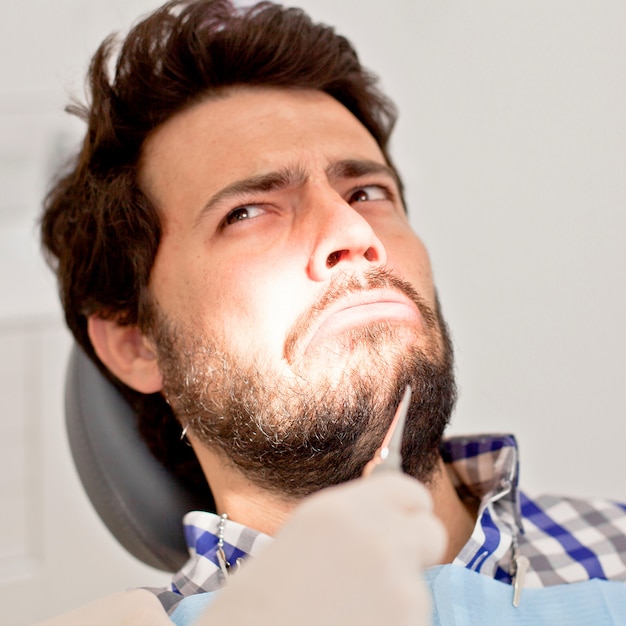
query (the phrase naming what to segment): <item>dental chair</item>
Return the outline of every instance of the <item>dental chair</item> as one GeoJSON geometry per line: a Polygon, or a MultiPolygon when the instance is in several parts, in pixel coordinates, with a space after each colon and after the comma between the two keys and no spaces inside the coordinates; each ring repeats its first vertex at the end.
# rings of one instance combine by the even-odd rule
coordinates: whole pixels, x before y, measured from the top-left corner
{"type": "Polygon", "coordinates": [[[214,510],[214,503],[207,500],[206,488],[193,488],[183,482],[156,460],[137,431],[135,413],[124,397],[100,372],[94,364],[76,344],[72,349],[68,365],[65,391],[66,423],[71,451],[80,479],[95,509],[115,538],[134,556],[143,562],[158,569],[170,572],[178,570],[189,557],[183,535],[182,516],[192,509],[214,510]]]}

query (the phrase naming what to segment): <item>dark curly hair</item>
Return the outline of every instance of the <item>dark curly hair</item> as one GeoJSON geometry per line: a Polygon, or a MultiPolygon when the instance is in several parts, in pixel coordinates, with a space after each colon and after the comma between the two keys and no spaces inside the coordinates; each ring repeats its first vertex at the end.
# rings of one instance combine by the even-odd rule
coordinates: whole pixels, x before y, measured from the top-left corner
{"type": "Polygon", "coordinates": [[[134,391],[115,379],[97,359],[87,333],[87,318],[94,313],[122,324],[144,327],[149,313],[148,281],[162,233],[158,214],[136,182],[141,149],[148,135],[174,115],[232,85],[310,88],[326,92],[350,110],[372,134],[391,165],[386,146],[395,120],[395,107],[376,87],[376,78],[362,67],[352,45],[328,26],[313,23],[303,11],[265,2],[246,8],[236,7],[228,0],[178,0],[168,3],[138,23],[125,38],[120,49],[114,36],[106,39],[94,55],[89,70],[90,101],[87,106],[73,105],[67,109],[83,118],[89,126],[79,153],[47,194],[41,223],[42,243],[46,257],[56,273],[66,321],[78,343],[137,410],[139,430],[158,459],[192,483],[203,478],[190,447],[179,444],[180,426],[160,394],[145,395],[134,391]]]}

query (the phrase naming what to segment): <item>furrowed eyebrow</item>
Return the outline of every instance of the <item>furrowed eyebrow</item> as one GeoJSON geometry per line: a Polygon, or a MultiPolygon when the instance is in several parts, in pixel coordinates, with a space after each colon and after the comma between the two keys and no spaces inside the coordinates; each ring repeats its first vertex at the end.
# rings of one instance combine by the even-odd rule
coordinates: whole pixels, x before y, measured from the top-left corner
{"type": "MultiPolygon", "coordinates": [[[[205,215],[216,209],[223,202],[248,195],[279,190],[302,185],[307,181],[308,175],[303,167],[297,166],[289,166],[279,170],[235,181],[229,184],[215,193],[204,206],[198,215],[195,226],[201,222],[205,215]]],[[[395,171],[387,165],[375,161],[355,159],[346,159],[331,163],[326,169],[326,176],[332,180],[363,177],[372,174],[385,174],[399,184],[395,171]]]]}
{"type": "Polygon", "coordinates": [[[398,178],[394,170],[390,166],[375,161],[354,159],[347,159],[334,162],[326,169],[326,173],[329,179],[356,178],[373,174],[384,174],[392,178],[396,184],[399,184],[398,178]]]}
{"type": "Polygon", "coordinates": [[[235,181],[215,193],[204,206],[197,217],[196,227],[204,216],[225,201],[251,194],[280,190],[293,186],[302,185],[307,180],[308,176],[304,170],[298,167],[287,167],[280,170],[235,181]]]}

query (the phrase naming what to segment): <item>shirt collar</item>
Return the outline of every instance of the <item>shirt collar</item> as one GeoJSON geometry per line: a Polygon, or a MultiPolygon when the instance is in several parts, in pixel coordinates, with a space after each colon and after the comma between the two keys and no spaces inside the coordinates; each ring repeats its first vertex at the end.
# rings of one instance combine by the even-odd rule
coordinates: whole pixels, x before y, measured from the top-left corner
{"type": "Polygon", "coordinates": [[[518,482],[519,476],[519,455],[515,436],[508,434],[459,436],[444,440],[442,455],[452,481],[461,498],[473,497],[479,501],[477,522],[469,540],[455,559],[454,563],[493,577],[505,578],[510,568],[511,554],[518,541],[518,536],[523,530],[518,482]]]}
{"type": "MultiPolygon", "coordinates": [[[[217,556],[221,517],[212,513],[201,511],[192,511],[185,515],[183,522],[186,540],[190,554],[190,558],[180,571],[175,574],[172,583],[172,590],[185,596],[191,593],[214,591],[223,586],[224,579],[217,556]]],[[[271,537],[228,519],[223,527],[223,548],[226,559],[235,572],[239,562],[249,556],[255,556],[272,541],[271,537]]]]}
{"type": "Polygon", "coordinates": [[[516,439],[512,434],[457,436],[444,440],[441,451],[445,463],[454,486],[462,497],[468,496],[478,499],[480,503],[479,516],[489,504],[499,501],[509,509],[519,532],[523,532],[519,491],[519,457],[516,439]]]}
{"type": "MultiPolygon", "coordinates": [[[[512,542],[522,530],[518,484],[518,451],[514,435],[498,435],[456,436],[444,440],[441,452],[453,484],[462,498],[470,497],[479,500],[478,520],[471,538],[456,558],[455,563],[494,576],[500,562],[510,549],[512,542]]],[[[211,513],[194,511],[184,517],[184,527],[191,558],[173,578],[172,590],[183,595],[220,589],[224,582],[217,555],[220,517],[211,513]]],[[[224,525],[224,552],[227,560],[235,569],[239,559],[254,556],[272,541],[271,537],[229,520],[224,525]]]]}

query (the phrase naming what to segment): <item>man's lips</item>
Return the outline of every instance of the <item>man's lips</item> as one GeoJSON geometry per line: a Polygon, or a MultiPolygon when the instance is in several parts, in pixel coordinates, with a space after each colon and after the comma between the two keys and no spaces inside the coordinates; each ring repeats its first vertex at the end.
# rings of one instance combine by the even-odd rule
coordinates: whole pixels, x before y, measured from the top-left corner
{"type": "Polygon", "coordinates": [[[359,292],[353,292],[335,301],[320,312],[301,339],[301,348],[305,353],[326,337],[333,336],[350,329],[378,322],[404,322],[415,325],[422,326],[422,319],[416,304],[408,297],[394,290],[386,289],[375,289],[359,292]]]}

